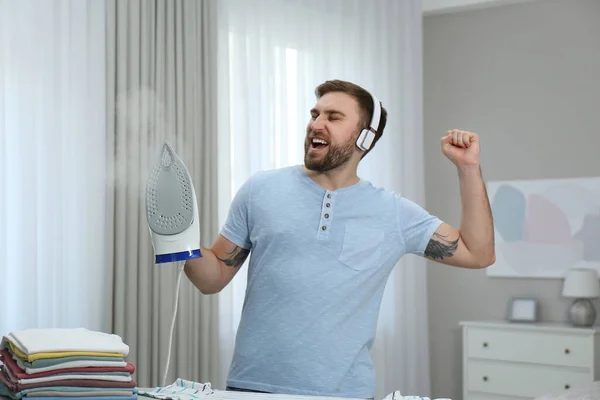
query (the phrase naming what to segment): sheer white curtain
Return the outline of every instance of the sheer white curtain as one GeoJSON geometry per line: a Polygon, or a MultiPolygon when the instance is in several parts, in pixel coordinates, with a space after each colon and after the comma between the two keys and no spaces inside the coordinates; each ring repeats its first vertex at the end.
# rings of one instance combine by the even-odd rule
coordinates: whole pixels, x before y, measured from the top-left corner
{"type": "MultiPolygon", "coordinates": [[[[242,183],[258,170],[301,164],[303,159],[303,141],[310,108],[315,104],[314,87],[327,79],[342,79],[352,81],[373,91],[388,109],[389,119],[383,138],[361,164],[360,175],[378,186],[384,186],[423,204],[424,189],[423,184],[421,82],[421,4],[416,0],[262,0],[220,0],[220,82],[219,149],[220,199],[219,204],[220,224],[224,222],[231,199],[242,183]]],[[[377,376],[377,397],[398,389],[407,394],[429,395],[429,369],[425,261],[408,255],[398,264],[387,286],[373,352],[377,376]]],[[[244,268],[225,291],[220,294],[220,345],[224,368],[228,367],[243,300],[247,269],[244,268]]]]}
{"type": "Polygon", "coordinates": [[[107,311],[110,278],[105,257],[105,173],[106,169],[105,136],[105,2],[94,0],[72,1],[0,0],[0,280],[3,284],[0,293],[0,334],[31,327],[85,327],[96,330],[107,330],[110,326],[107,311]]]}

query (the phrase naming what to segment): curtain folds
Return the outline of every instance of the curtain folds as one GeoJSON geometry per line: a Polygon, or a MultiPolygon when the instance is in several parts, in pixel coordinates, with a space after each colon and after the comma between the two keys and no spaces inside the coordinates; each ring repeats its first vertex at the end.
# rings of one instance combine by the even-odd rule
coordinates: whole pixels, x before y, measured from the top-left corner
{"type": "MultiPolygon", "coordinates": [[[[161,386],[168,350],[169,331],[173,313],[178,267],[174,264],[155,265],[145,214],[145,185],[151,166],[156,162],[162,143],[168,141],[185,163],[191,175],[197,193],[203,246],[210,246],[218,231],[217,218],[217,164],[214,155],[217,151],[215,107],[216,46],[212,38],[216,13],[214,2],[190,0],[153,1],[131,0],[125,1],[107,0],[107,55],[108,88],[107,115],[109,143],[108,153],[111,179],[108,193],[109,215],[113,215],[108,233],[111,245],[110,260],[114,271],[112,313],[113,330],[132,346],[130,359],[137,367],[136,377],[139,386],[161,386]]],[[[218,297],[202,295],[182,276],[167,384],[179,378],[201,381],[219,382],[218,369],[219,361],[216,347],[218,328],[218,297]]]]}

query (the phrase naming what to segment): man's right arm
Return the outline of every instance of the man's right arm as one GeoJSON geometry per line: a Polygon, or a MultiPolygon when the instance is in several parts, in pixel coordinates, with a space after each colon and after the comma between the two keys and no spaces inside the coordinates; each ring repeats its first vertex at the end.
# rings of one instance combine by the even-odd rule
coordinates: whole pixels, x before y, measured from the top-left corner
{"type": "Polygon", "coordinates": [[[245,261],[248,256],[250,251],[242,248],[231,242],[221,235],[219,235],[211,248],[201,248],[202,257],[186,261],[184,270],[190,281],[205,295],[219,293],[233,278],[245,261]]]}

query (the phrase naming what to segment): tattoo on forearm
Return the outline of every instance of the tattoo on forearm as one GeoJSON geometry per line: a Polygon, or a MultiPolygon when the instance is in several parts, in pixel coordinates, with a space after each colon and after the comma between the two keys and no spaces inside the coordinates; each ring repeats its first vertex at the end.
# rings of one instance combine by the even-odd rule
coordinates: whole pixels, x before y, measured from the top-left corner
{"type": "Polygon", "coordinates": [[[434,235],[428,244],[425,250],[425,256],[434,259],[444,259],[445,257],[449,257],[453,255],[457,248],[459,239],[453,240],[448,240],[446,236],[441,235],[435,232],[434,235]]]}
{"type": "Polygon", "coordinates": [[[217,258],[226,265],[230,267],[238,267],[242,265],[245,261],[250,251],[237,246],[229,253],[229,257],[222,259],[218,257],[217,258]]]}

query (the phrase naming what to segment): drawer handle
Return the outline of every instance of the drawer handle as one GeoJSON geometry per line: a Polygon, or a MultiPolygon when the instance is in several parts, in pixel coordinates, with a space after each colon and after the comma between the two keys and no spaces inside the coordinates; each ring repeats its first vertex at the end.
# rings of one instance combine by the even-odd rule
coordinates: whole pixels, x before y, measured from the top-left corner
{"type": "Polygon", "coordinates": [[[565,354],[569,354],[570,352],[571,351],[567,348],[564,350],[565,354]]]}
{"type": "Polygon", "coordinates": [[[488,381],[488,377],[486,376],[484,376],[483,379],[483,381],[488,381]]]}
{"type": "Polygon", "coordinates": [[[484,342],[483,345],[484,348],[487,348],[488,347],[488,343],[486,342],[484,342]]]}
{"type": "Polygon", "coordinates": [[[564,388],[567,389],[571,388],[570,387],[570,385],[569,384],[565,384],[564,388]]]}

